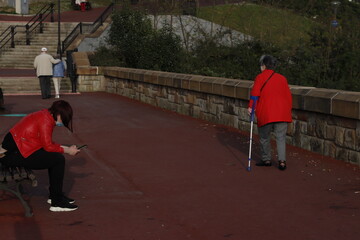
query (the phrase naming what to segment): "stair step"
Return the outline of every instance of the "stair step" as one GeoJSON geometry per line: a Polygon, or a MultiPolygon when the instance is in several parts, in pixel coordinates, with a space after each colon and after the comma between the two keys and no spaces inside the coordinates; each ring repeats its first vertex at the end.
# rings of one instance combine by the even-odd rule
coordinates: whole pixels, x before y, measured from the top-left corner
{"type": "MultiPolygon", "coordinates": [[[[25,93],[39,93],[40,91],[39,79],[36,77],[0,77],[0,87],[1,87],[4,94],[25,93]]],[[[71,83],[70,79],[66,77],[61,82],[60,92],[71,92],[71,83]]],[[[52,92],[54,92],[54,88],[52,80],[51,82],[51,86],[52,92]]]]}

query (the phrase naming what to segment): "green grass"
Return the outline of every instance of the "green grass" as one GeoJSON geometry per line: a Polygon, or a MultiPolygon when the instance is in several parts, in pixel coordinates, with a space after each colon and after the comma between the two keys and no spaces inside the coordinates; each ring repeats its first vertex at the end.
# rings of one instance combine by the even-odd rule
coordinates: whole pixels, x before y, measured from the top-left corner
{"type": "Polygon", "coordinates": [[[252,4],[242,4],[240,5],[223,5],[212,7],[204,7],[199,9],[198,13],[198,17],[229,27],[233,29],[252,36],[262,41],[267,41],[279,46],[288,47],[293,46],[298,43],[299,40],[306,41],[310,38],[307,33],[311,30],[312,26],[318,24],[310,19],[297,15],[289,11],[273,8],[268,6],[264,6],[252,4]]]}

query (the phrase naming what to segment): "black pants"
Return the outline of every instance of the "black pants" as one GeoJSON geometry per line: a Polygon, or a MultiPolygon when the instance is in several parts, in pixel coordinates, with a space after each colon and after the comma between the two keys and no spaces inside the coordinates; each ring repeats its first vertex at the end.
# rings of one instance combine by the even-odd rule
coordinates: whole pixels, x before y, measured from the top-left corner
{"type": "Polygon", "coordinates": [[[39,80],[40,84],[42,98],[45,99],[50,98],[51,96],[51,80],[52,76],[39,76],[39,80]]]}
{"type": "Polygon", "coordinates": [[[60,201],[62,198],[63,191],[62,193],[64,175],[65,165],[65,158],[62,153],[52,152],[48,152],[43,149],[38,150],[26,158],[21,155],[12,137],[11,133],[8,133],[3,140],[2,147],[7,150],[4,157],[1,160],[2,164],[11,167],[22,167],[30,169],[37,170],[48,169],[49,180],[50,188],[49,186],[50,198],[54,201],[60,201]]]}

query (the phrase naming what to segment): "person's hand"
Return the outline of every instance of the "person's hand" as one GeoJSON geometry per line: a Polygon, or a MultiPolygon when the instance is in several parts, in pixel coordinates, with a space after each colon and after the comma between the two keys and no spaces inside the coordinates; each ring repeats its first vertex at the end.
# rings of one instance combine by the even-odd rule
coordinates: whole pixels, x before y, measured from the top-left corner
{"type": "Polygon", "coordinates": [[[69,147],[62,147],[64,148],[64,152],[68,154],[73,156],[80,152],[80,150],[75,146],[77,145],[73,145],[69,147]]]}
{"type": "Polygon", "coordinates": [[[248,115],[251,116],[252,108],[250,107],[248,107],[248,115]]]}

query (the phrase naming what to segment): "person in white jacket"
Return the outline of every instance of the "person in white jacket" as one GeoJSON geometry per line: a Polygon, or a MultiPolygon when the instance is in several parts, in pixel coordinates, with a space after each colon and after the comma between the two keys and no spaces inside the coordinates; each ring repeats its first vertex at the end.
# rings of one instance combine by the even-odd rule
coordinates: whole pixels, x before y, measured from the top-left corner
{"type": "Polygon", "coordinates": [[[53,73],[53,64],[59,63],[62,60],[58,59],[54,59],[51,55],[47,54],[47,48],[43,47],[40,54],[35,58],[34,63],[34,67],[36,70],[37,76],[39,79],[41,91],[42,99],[47,99],[51,97],[51,80],[53,73]]]}

